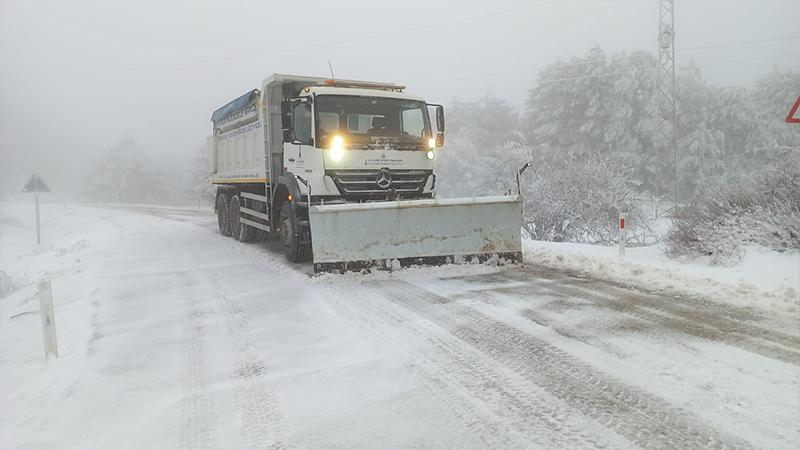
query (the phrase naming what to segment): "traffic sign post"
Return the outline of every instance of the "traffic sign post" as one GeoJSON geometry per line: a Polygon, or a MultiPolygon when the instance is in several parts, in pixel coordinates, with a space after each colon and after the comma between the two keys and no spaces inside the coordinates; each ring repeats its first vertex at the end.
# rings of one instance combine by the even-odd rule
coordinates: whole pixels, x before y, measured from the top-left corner
{"type": "Polygon", "coordinates": [[[49,188],[38,175],[33,174],[23,189],[23,192],[34,192],[35,196],[35,211],[36,227],[37,245],[41,243],[40,220],[39,193],[42,192],[50,192],[49,188]]]}

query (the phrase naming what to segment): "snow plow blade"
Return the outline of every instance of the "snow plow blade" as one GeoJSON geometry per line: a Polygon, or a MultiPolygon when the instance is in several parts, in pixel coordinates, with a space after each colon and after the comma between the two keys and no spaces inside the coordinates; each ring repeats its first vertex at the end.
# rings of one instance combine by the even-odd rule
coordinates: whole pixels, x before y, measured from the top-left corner
{"type": "Polygon", "coordinates": [[[483,261],[495,255],[516,262],[521,261],[521,221],[522,199],[519,195],[475,198],[412,200],[351,204],[321,205],[311,207],[309,213],[312,242],[314,272],[359,270],[363,268],[418,264],[441,264],[462,259],[483,261]]]}

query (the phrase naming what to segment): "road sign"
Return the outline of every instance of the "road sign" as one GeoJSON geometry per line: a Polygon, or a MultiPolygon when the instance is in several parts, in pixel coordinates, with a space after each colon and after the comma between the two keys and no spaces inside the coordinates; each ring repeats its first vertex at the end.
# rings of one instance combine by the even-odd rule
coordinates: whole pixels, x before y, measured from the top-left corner
{"type": "Polygon", "coordinates": [[[798,109],[800,109],[800,96],[794,104],[786,118],[786,123],[800,124],[800,114],[798,114],[798,109]]]}
{"type": "Polygon", "coordinates": [[[49,188],[39,176],[34,174],[31,177],[23,189],[23,192],[50,192],[49,188]]]}
{"type": "Polygon", "coordinates": [[[36,225],[37,245],[41,243],[40,223],[39,204],[39,192],[50,192],[50,189],[38,175],[33,174],[23,189],[23,192],[31,192],[35,193],[35,207],[36,225]]]}

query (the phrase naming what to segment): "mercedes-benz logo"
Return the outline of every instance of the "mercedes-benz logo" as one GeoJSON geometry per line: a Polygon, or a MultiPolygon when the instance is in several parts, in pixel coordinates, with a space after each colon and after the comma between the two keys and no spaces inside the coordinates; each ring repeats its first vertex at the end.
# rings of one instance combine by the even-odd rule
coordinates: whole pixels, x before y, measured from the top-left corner
{"type": "Polygon", "coordinates": [[[379,187],[383,189],[386,189],[390,187],[392,183],[392,178],[391,173],[386,169],[382,169],[384,170],[380,170],[376,176],[376,182],[379,187]]]}

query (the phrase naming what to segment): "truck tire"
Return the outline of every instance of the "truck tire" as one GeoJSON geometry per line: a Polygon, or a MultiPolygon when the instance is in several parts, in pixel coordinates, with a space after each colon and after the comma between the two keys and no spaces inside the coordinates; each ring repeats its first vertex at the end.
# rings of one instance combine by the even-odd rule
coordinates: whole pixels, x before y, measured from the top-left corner
{"type": "Polygon", "coordinates": [[[310,243],[301,243],[297,214],[295,209],[291,202],[284,202],[281,208],[280,215],[279,232],[280,238],[285,247],[285,254],[288,260],[292,262],[299,262],[307,260],[310,255],[310,243]]]}
{"type": "Polygon", "coordinates": [[[230,207],[229,198],[225,193],[220,193],[217,195],[216,206],[215,208],[217,213],[219,230],[221,235],[226,236],[230,236],[231,233],[230,228],[230,207]]]}
{"type": "Polygon", "coordinates": [[[240,200],[239,196],[235,195],[230,198],[229,206],[230,214],[230,233],[235,240],[242,242],[251,242],[254,238],[255,232],[257,229],[240,221],[241,217],[240,200]]]}

